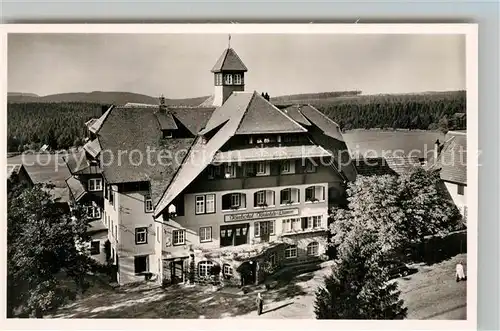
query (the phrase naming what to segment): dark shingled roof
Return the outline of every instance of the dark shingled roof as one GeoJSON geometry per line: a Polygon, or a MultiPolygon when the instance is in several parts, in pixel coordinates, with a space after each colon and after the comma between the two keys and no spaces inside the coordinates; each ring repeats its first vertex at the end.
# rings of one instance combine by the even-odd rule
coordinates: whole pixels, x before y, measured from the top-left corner
{"type": "Polygon", "coordinates": [[[188,129],[193,135],[197,135],[200,130],[203,129],[216,107],[180,107],[178,108],[170,108],[170,112],[172,116],[188,129]]]}
{"type": "MultiPolygon", "coordinates": [[[[162,139],[161,127],[156,116],[157,108],[116,107],[112,109],[98,134],[102,149],[106,151],[102,156],[102,160],[106,167],[102,170],[107,182],[113,184],[131,182],[149,181],[151,185],[151,193],[155,205],[176,172],[185,154],[195,139],[187,138],[162,139]],[[148,150],[152,162],[148,163],[148,150]],[[139,159],[141,154],[143,159],[139,159]]],[[[204,126],[207,116],[198,116],[205,111],[194,108],[184,108],[181,110],[176,108],[172,115],[179,119],[184,126],[194,128],[204,126]],[[185,116],[177,117],[178,112],[185,116]]]]}
{"type": "Polygon", "coordinates": [[[221,55],[214,66],[211,71],[215,73],[215,72],[228,71],[241,71],[246,72],[247,70],[246,66],[244,65],[242,61],[236,53],[232,48],[227,48],[221,55]]]}
{"type": "Polygon", "coordinates": [[[243,117],[235,134],[254,134],[267,133],[306,132],[306,130],[282,111],[277,108],[255,91],[247,107],[243,117]]]}
{"type": "Polygon", "coordinates": [[[437,160],[433,160],[429,166],[429,169],[436,170],[440,170],[440,175],[442,180],[467,185],[467,138],[466,133],[458,132],[451,132],[451,131],[446,134],[446,140],[442,147],[437,160]]]}
{"type": "Polygon", "coordinates": [[[422,166],[418,157],[412,157],[405,156],[401,157],[385,157],[359,158],[354,161],[357,169],[358,175],[365,176],[397,175],[398,176],[408,172],[413,168],[422,166]]]}
{"type": "Polygon", "coordinates": [[[63,157],[63,161],[64,160],[71,174],[75,175],[88,174],[98,174],[102,173],[102,169],[97,165],[90,163],[86,156],[85,152],[82,149],[80,152],[63,157]]]}
{"type": "Polygon", "coordinates": [[[300,124],[307,126],[309,126],[312,124],[301,114],[300,109],[304,106],[300,105],[293,105],[283,110],[284,112],[294,120],[300,124]]]}

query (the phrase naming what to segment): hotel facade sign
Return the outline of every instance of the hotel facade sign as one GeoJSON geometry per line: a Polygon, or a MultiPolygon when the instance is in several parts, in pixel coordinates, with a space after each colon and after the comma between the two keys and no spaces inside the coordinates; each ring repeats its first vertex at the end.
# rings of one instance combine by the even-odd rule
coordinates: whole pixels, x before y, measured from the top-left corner
{"type": "Polygon", "coordinates": [[[261,211],[257,212],[243,213],[228,215],[224,215],[224,220],[227,224],[227,222],[234,222],[247,221],[257,219],[261,219],[279,217],[299,215],[299,208],[294,208],[292,209],[283,209],[279,210],[261,211]]]}

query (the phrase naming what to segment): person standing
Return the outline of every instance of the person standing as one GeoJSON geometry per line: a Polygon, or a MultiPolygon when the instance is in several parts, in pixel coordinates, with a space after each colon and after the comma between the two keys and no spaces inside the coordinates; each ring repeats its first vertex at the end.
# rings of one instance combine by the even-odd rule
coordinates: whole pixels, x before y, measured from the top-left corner
{"type": "Polygon", "coordinates": [[[464,271],[464,267],[462,263],[460,261],[456,266],[456,282],[459,282],[461,280],[466,280],[465,272],[464,271]]]}
{"type": "Polygon", "coordinates": [[[260,292],[257,295],[256,304],[257,302],[257,311],[258,315],[260,315],[262,314],[263,306],[263,299],[260,292]]]}

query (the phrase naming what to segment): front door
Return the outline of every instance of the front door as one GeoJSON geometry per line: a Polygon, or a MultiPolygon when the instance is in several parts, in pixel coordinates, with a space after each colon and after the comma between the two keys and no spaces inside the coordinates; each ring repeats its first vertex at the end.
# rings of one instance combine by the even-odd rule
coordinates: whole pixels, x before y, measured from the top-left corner
{"type": "Polygon", "coordinates": [[[271,222],[269,221],[261,221],[263,222],[259,222],[260,232],[261,242],[268,242],[269,240],[270,235],[271,231],[271,222]]]}
{"type": "Polygon", "coordinates": [[[171,280],[172,284],[176,284],[181,283],[183,282],[184,268],[184,264],[182,260],[180,261],[175,261],[171,262],[171,280]]]}

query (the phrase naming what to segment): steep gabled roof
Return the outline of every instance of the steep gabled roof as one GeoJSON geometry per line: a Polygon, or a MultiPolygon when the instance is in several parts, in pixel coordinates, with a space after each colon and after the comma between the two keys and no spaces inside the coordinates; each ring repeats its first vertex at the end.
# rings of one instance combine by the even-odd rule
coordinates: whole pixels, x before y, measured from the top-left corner
{"type": "Polygon", "coordinates": [[[283,112],[287,114],[291,118],[297,122],[302,125],[308,126],[312,125],[304,116],[300,111],[300,109],[304,106],[300,105],[293,105],[284,109],[283,108],[283,112]]]}
{"type": "Polygon", "coordinates": [[[100,146],[98,138],[95,139],[86,143],[83,147],[93,158],[97,157],[101,151],[101,146],[100,146]]]}
{"type": "Polygon", "coordinates": [[[78,202],[86,193],[85,189],[81,182],[73,176],[67,179],[66,180],[66,184],[68,188],[72,198],[75,202],[78,202]]]}
{"type": "Polygon", "coordinates": [[[157,111],[155,115],[157,119],[160,126],[161,130],[174,130],[178,128],[171,113],[166,111],[157,111]]]}
{"type": "Polygon", "coordinates": [[[184,107],[182,108],[170,108],[170,112],[172,116],[188,129],[193,135],[197,135],[205,126],[210,117],[214,111],[216,107],[184,107]]]}
{"type": "Polygon", "coordinates": [[[241,60],[237,54],[232,48],[227,48],[221,55],[215,64],[211,71],[215,73],[215,72],[228,71],[241,71],[245,72],[248,70],[241,60]]]}
{"type": "Polygon", "coordinates": [[[307,130],[300,125],[289,116],[277,108],[255,91],[252,98],[245,111],[244,115],[236,132],[236,134],[255,134],[278,133],[290,133],[307,132],[307,130]]]}
{"type": "Polygon", "coordinates": [[[437,159],[430,161],[429,170],[440,170],[440,175],[442,180],[467,185],[467,138],[466,133],[458,132],[448,132],[446,135],[446,140],[442,147],[437,159]]]}
{"type": "Polygon", "coordinates": [[[323,133],[337,140],[344,141],[343,137],[341,133],[339,125],[320,111],[311,105],[304,105],[300,107],[300,113],[316,126],[323,131],[323,133]]]}

